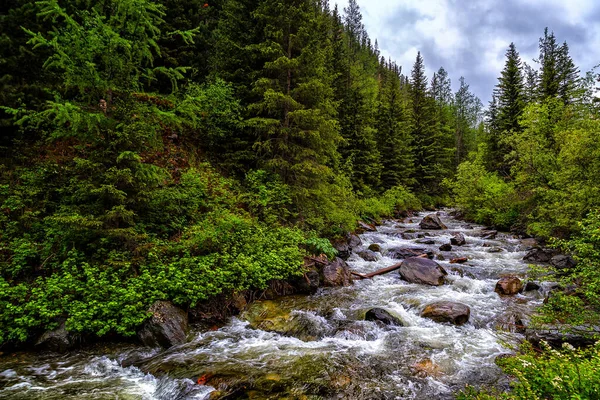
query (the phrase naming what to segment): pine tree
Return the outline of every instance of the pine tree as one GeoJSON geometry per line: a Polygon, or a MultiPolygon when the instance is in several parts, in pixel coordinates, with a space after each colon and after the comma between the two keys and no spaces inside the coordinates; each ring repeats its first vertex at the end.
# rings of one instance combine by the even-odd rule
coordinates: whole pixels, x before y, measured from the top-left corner
{"type": "Polygon", "coordinates": [[[294,189],[294,194],[299,203],[305,203],[312,190],[319,186],[319,182],[325,182],[331,175],[330,166],[336,156],[336,147],[339,136],[334,116],[335,112],[332,85],[333,77],[326,67],[327,60],[331,55],[331,47],[321,34],[322,30],[318,5],[310,0],[288,0],[284,1],[262,1],[253,15],[264,28],[262,41],[257,48],[268,60],[253,85],[255,93],[259,94],[258,100],[248,106],[253,116],[248,122],[255,131],[258,138],[255,146],[264,167],[276,173],[294,189]]]}
{"type": "Polygon", "coordinates": [[[498,80],[499,81],[496,87],[497,99],[497,114],[495,123],[498,129],[495,133],[498,137],[494,139],[494,143],[497,144],[497,151],[491,154],[495,170],[508,174],[510,168],[504,164],[504,157],[511,151],[505,139],[512,133],[520,132],[522,129],[519,124],[519,120],[525,107],[524,89],[523,76],[520,57],[513,42],[511,43],[506,53],[506,59],[505,66],[498,80]]]}
{"type": "Polygon", "coordinates": [[[543,101],[548,98],[553,98],[557,96],[559,92],[560,82],[560,77],[559,56],[560,52],[554,33],[549,33],[548,28],[545,28],[544,33],[544,37],[539,39],[539,48],[540,52],[538,61],[541,66],[539,88],[540,97],[543,101]]]}
{"type": "Polygon", "coordinates": [[[557,94],[564,104],[571,104],[575,99],[577,90],[580,84],[579,71],[569,54],[569,48],[567,42],[564,42],[558,50],[558,69],[559,73],[558,77],[559,81],[558,93],[557,94]]]}
{"type": "Polygon", "coordinates": [[[414,164],[411,146],[409,113],[401,88],[401,80],[395,66],[386,67],[382,57],[382,64],[380,85],[378,99],[377,124],[378,128],[377,135],[377,140],[383,168],[381,175],[381,189],[386,190],[399,185],[410,186],[414,183],[412,179],[414,164]]]}
{"type": "Polygon", "coordinates": [[[455,127],[456,167],[465,160],[470,151],[475,151],[477,143],[477,131],[480,120],[482,105],[481,101],[469,90],[469,86],[463,76],[460,79],[460,86],[454,97],[455,127]]]}
{"type": "Polygon", "coordinates": [[[427,87],[427,80],[422,56],[419,51],[411,73],[411,79],[410,94],[412,110],[412,125],[413,151],[415,162],[415,178],[421,190],[430,194],[440,194],[439,184],[444,178],[449,176],[452,168],[452,149],[447,144],[450,140],[440,126],[440,122],[436,114],[436,104],[434,99],[430,94],[427,87]]]}

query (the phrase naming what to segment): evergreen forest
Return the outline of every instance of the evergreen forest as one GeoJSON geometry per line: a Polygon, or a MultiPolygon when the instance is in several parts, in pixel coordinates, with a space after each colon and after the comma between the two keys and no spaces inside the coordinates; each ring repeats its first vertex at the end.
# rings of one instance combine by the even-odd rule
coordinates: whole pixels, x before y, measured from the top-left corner
{"type": "MultiPolygon", "coordinates": [[[[451,72],[434,65],[434,76],[426,76],[424,59],[419,52],[412,66],[401,66],[381,55],[377,41],[368,36],[356,0],[342,10],[325,0],[3,0],[0,11],[0,348],[30,343],[43,332],[65,322],[66,329],[85,337],[130,338],[148,317],[148,307],[160,299],[189,310],[219,295],[266,288],[270,282],[303,275],[304,256],[336,255],[330,241],[355,231],[359,220],[373,223],[402,215],[403,211],[455,207],[465,219],[519,235],[532,235],[574,257],[578,266],[552,278],[573,289],[551,297],[540,312],[539,322],[596,327],[600,325],[600,105],[596,98],[599,72],[578,70],[566,44],[548,28],[539,34],[539,57],[528,65],[511,42],[490,103],[486,105],[470,90],[467,77],[459,77],[458,91],[452,91],[451,72]]],[[[464,392],[465,398],[546,399],[592,398],[598,391],[599,347],[542,351],[525,346],[519,356],[500,361],[507,372],[517,378],[510,393],[464,392]],[[569,370],[570,384],[560,388],[552,384],[552,369],[569,370]]]]}

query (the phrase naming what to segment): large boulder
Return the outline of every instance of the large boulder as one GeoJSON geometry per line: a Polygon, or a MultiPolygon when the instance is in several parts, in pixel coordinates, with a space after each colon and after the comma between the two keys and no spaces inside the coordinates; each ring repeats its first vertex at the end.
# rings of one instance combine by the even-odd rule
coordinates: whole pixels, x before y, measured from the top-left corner
{"type": "Polygon", "coordinates": [[[144,324],[142,328],[138,333],[138,336],[144,345],[152,347],[163,347],[167,348],[176,345],[182,344],[186,342],[189,328],[188,323],[188,316],[186,312],[167,301],[157,301],[148,310],[152,315],[144,324]]]}
{"type": "Polygon", "coordinates": [[[466,244],[466,240],[464,235],[463,234],[459,232],[460,233],[454,233],[453,236],[450,241],[451,245],[462,246],[466,244]]]}
{"type": "Polygon", "coordinates": [[[336,239],[332,241],[332,245],[337,251],[339,257],[345,260],[351,256],[352,250],[362,245],[362,241],[357,235],[353,234],[349,234],[345,237],[336,239]]]}
{"type": "Polygon", "coordinates": [[[373,308],[368,311],[365,315],[365,321],[379,321],[386,325],[404,326],[403,321],[398,317],[383,309],[379,308],[373,308]]]}
{"type": "Polygon", "coordinates": [[[444,285],[445,277],[448,273],[436,262],[427,258],[416,257],[412,257],[404,260],[399,270],[401,278],[411,283],[423,284],[435,286],[444,285]]]}
{"type": "Polygon", "coordinates": [[[319,272],[316,269],[312,268],[299,277],[295,277],[290,280],[290,284],[294,287],[296,293],[309,294],[313,294],[317,291],[320,286],[321,281],[319,272]]]}
{"type": "Polygon", "coordinates": [[[470,315],[470,309],[467,305],[460,303],[448,301],[440,301],[427,305],[420,316],[430,319],[436,322],[443,323],[450,323],[456,325],[462,325],[469,321],[470,315]]]}
{"type": "Polygon", "coordinates": [[[571,256],[559,254],[554,256],[550,259],[550,264],[556,268],[560,270],[565,270],[570,269],[576,266],[576,262],[571,256]]]}
{"type": "Polygon", "coordinates": [[[576,347],[581,347],[594,345],[597,341],[597,337],[600,333],[600,326],[573,326],[551,325],[547,325],[540,327],[526,328],[525,335],[527,340],[535,345],[539,345],[541,340],[555,347],[561,347],[563,343],[568,343],[576,347]]]}
{"type": "Polygon", "coordinates": [[[493,230],[486,230],[488,231],[483,231],[481,237],[484,239],[495,239],[498,233],[497,231],[493,230]]]}
{"type": "Polygon", "coordinates": [[[38,349],[51,351],[61,353],[65,353],[74,347],[75,343],[71,334],[66,329],[64,321],[59,326],[59,327],[53,330],[45,332],[37,341],[35,345],[38,349]]]}
{"type": "Polygon", "coordinates": [[[523,260],[531,262],[539,263],[537,262],[545,263],[550,262],[551,259],[557,254],[556,250],[540,248],[541,247],[536,247],[530,251],[524,256],[523,260]]]}
{"type": "Polygon", "coordinates": [[[430,214],[423,218],[419,225],[421,229],[430,230],[438,230],[447,229],[447,228],[442,222],[438,214],[430,214]]]}
{"type": "Polygon", "coordinates": [[[351,285],[353,281],[351,272],[348,266],[345,261],[338,257],[334,261],[327,265],[323,267],[322,274],[322,279],[324,286],[334,287],[337,286],[347,286],[351,285]]]}
{"type": "Polygon", "coordinates": [[[504,277],[500,279],[497,283],[495,287],[495,292],[501,295],[514,295],[520,292],[523,288],[523,284],[519,278],[512,276],[507,276],[509,277],[504,277]]]}
{"type": "Polygon", "coordinates": [[[424,248],[393,248],[388,250],[389,251],[385,254],[389,257],[395,259],[404,259],[408,258],[421,256],[424,254],[426,254],[428,258],[433,258],[433,252],[424,248]]]}

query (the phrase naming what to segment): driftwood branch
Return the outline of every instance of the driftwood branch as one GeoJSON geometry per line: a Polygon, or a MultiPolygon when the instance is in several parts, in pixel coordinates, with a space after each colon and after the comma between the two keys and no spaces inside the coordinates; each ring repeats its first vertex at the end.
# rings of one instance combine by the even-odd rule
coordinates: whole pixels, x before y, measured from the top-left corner
{"type": "Polygon", "coordinates": [[[352,274],[362,279],[370,279],[376,276],[391,272],[395,270],[399,269],[402,264],[403,263],[398,263],[388,267],[366,274],[361,274],[354,272],[352,272],[352,274]]]}
{"type": "MultiPolygon", "coordinates": [[[[402,262],[401,262],[385,268],[366,274],[362,274],[352,271],[351,270],[351,274],[360,278],[361,279],[370,279],[376,276],[391,272],[396,270],[400,268],[402,264],[402,262]]],[[[422,254],[418,256],[415,257],[422,258],[427,258],[427,254],[422,254]]]]}

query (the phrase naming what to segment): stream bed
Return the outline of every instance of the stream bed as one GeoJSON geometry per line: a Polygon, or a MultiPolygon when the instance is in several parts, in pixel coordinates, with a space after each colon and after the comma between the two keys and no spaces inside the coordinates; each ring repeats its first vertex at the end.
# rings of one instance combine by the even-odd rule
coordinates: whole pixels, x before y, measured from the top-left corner
{"type": "Polygon", "coordinates": [[[419,223],[426,213],[419,214],[402,222],[390,221],[360,236],[362,243],[347,261],[353,272],[368,273],[400,262],[390,257],[394,249],[417,248],[434,253],[436,261],[447,271],[446,284],[439,286],[411,284],[401,280],[397,271],[356,282],[352,287],[322,288],[313,296],[291,296],[253,303],[250,309],[220,329],[206,332],[192,332],[189,343],[166,350],[153,349],[132,345],[101,345],[63,355],[54,354],[18,353],[0,356],[0,399],[157,399],[161,400],[190,399],[452,399],[466,384],[508,388],[508,379],[494,363],[495,357],[512,353],[523,337],[514,326],[520,321],[524,322],[543,301],[547,287],[511,296],[501,296],[493,291],[499,278],[508,275],[526,276],[527,264],[522,260],[528,248],[522,241],[505,234],[490,235],[484,227],[458,221],[442,210],[439,215],[448,229],[427,231],[419,228],[419,223]],[[460,326],[438,323],[420,316],[426,305],[436,301],[454,301],[470,306],[470,321],[460,326]],[[385,325],[376,321],[364,321],[365,313],[371,308],[383,308],[402,321],[400,325],[385,325]],[[440,251],[439,246],[449,243],[453,233],[463,233],[466,245],[453,247],[451,251],[440,251]],[[357,253],[372,244],[380,245],[376,261],[365,261],[357,253]],[[469,259],[465,264],[450,264],[449,260],[461,257],[469,259]]]}

